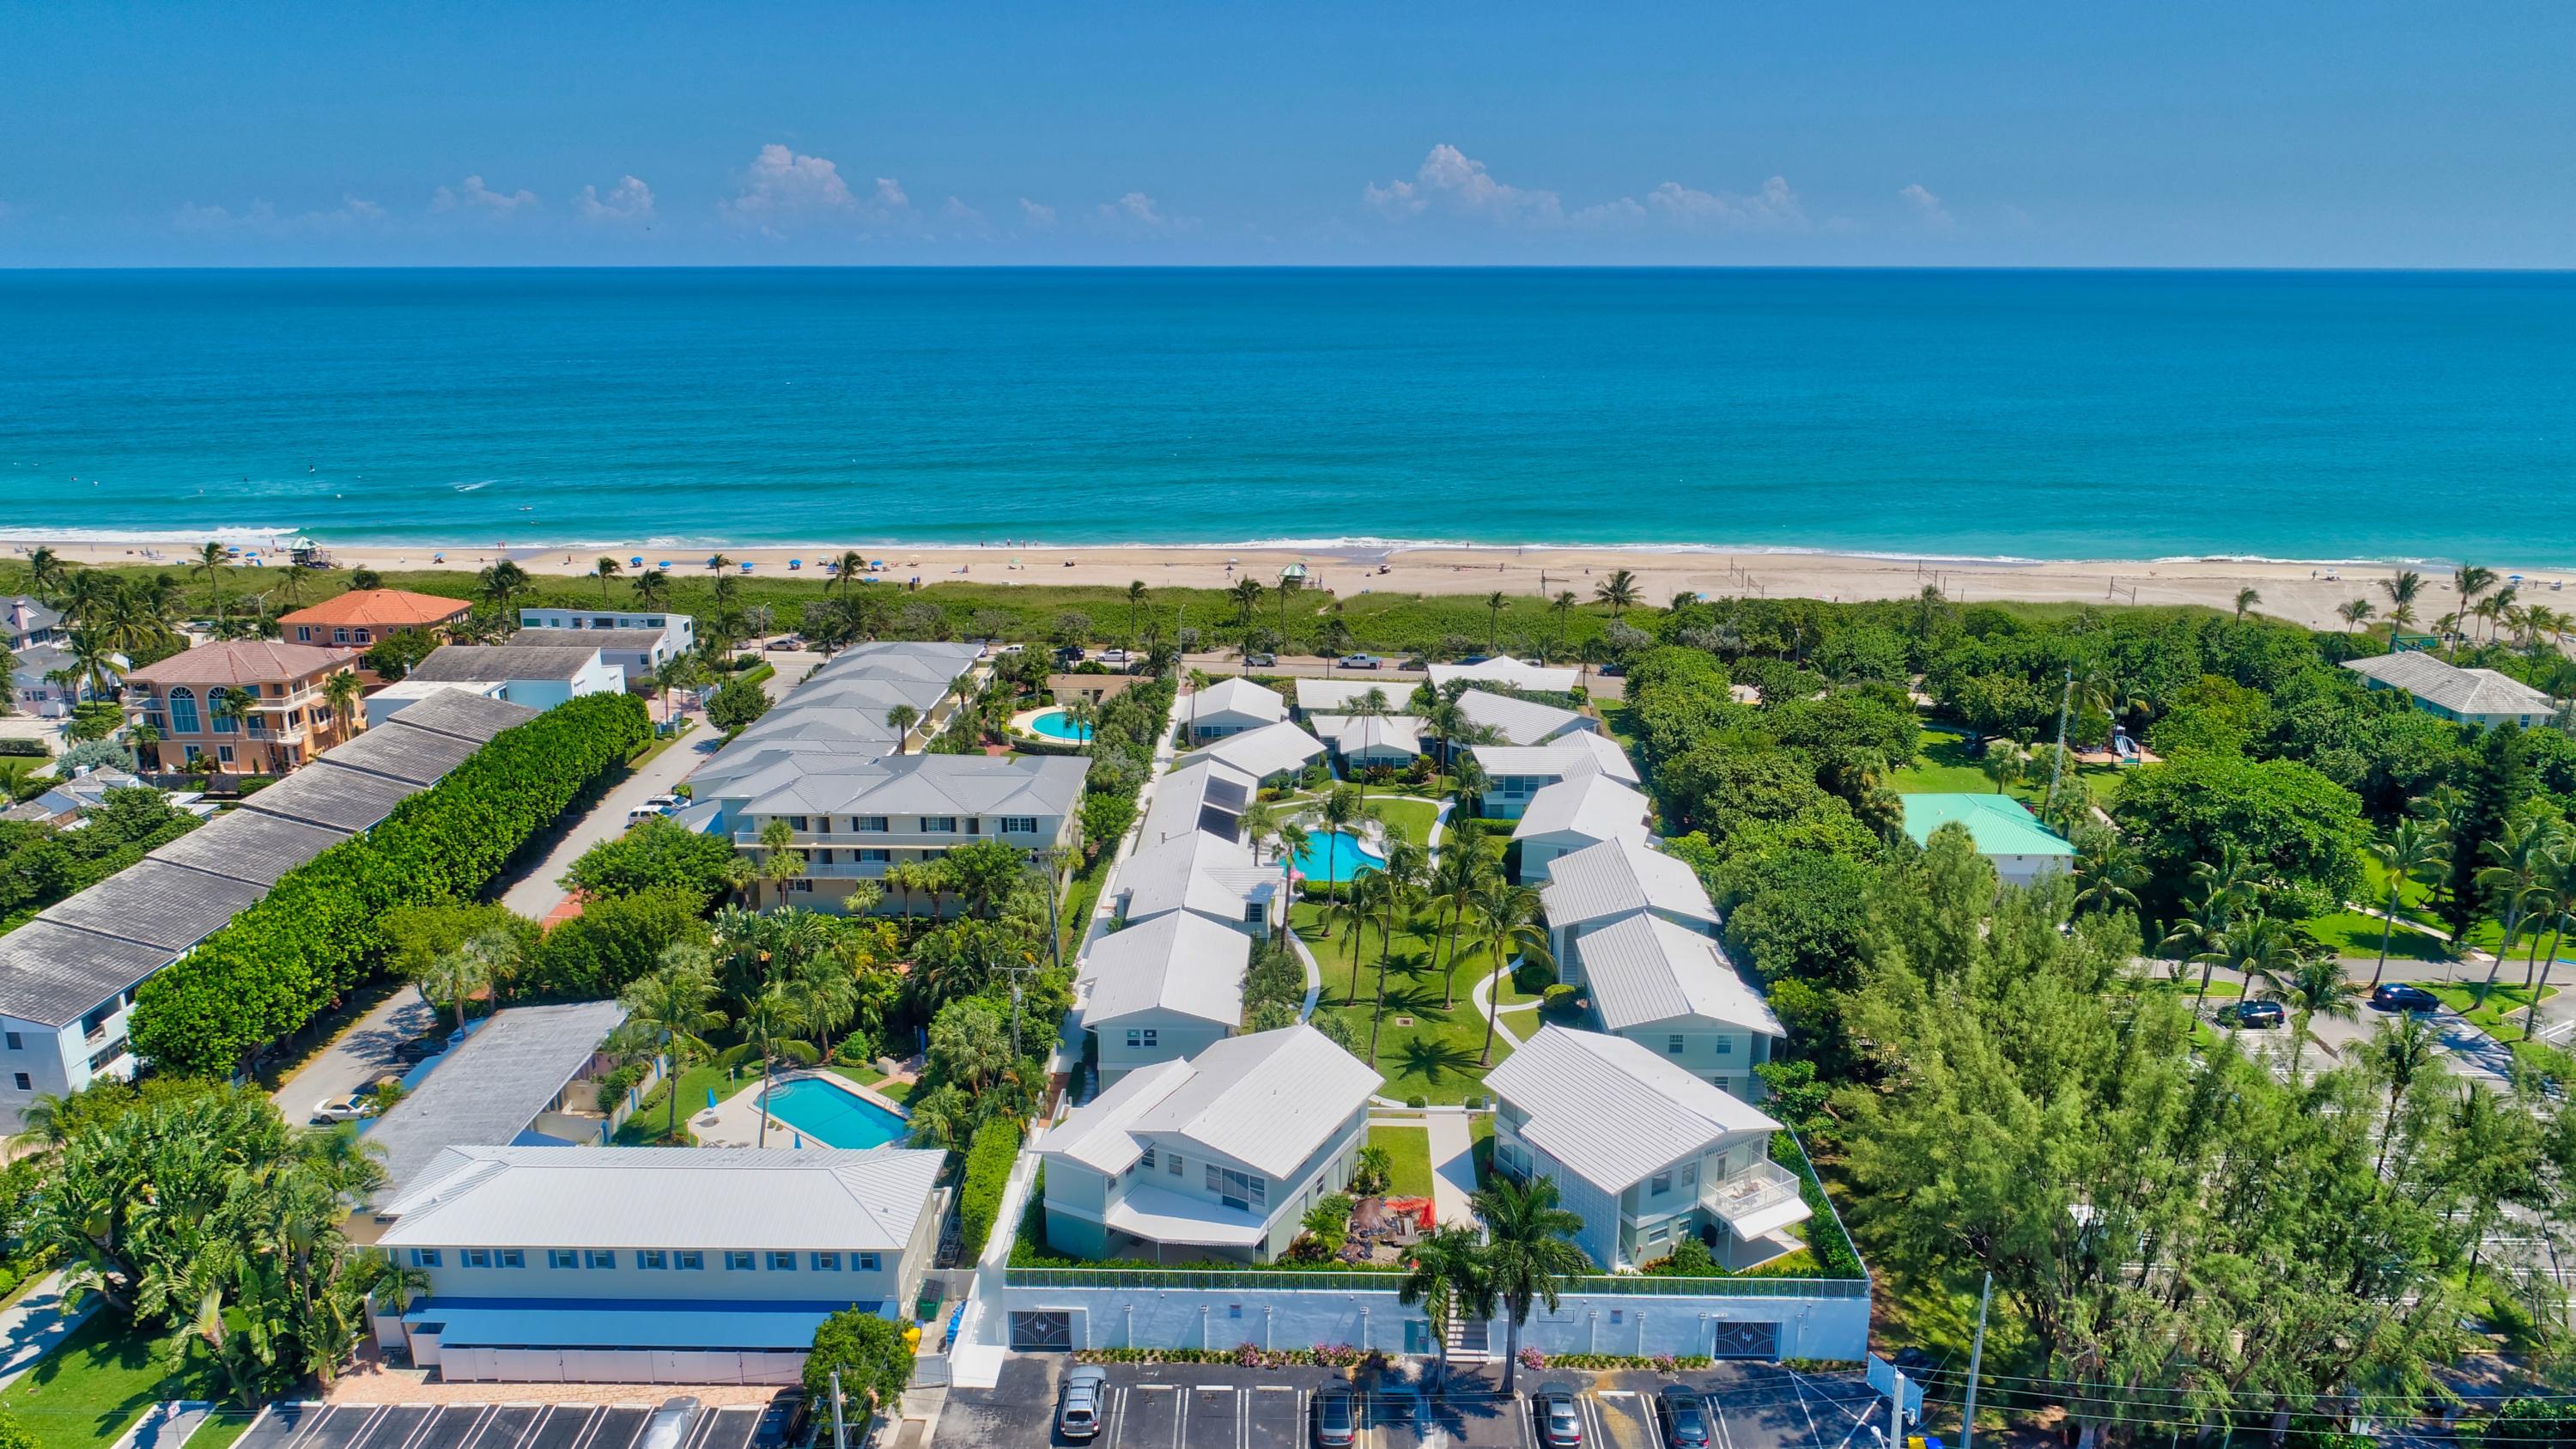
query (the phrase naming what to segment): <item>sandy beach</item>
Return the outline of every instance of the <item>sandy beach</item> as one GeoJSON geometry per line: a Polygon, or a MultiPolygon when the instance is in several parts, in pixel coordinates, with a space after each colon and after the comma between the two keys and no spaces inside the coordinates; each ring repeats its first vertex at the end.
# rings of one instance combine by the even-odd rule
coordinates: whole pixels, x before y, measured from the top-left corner
{"type": "MultiPolygon", "coordinates": [[[[1948,599],[2206,606],[2232,610],[2238,590],[2251,586],[2263,596],[2258,611],[2315,628],[2342,628],[2335,606],[2357,597],[2386,604],[2378,583],[2401,566],[2203,559],[2135,561],[2030,561],[1907,559],[1825,553],[1727,553],[1662,549],[1416,546],[1313,548],[1004,545],[927,547],[863,545],[725,548],[723,554],[765,576],[821,576],[822,564],[849,547],[887,566],[880,576],[890,582],[1018,584],[1224,588],[1246,575],[1270,584],[1290,565],[1304,565],[1309,583],[1347,597],[1361,593],[1553,595],[1569,588],[1589,602],[1595,584],[1618,568],[1635,572],[1642,600],[1659,606],[1685,590],[1716,596],[1810,597],[1836,601],[1907,598],[1936,583],[1948,599]]],[[[332,556],[344,567],[476,570],[505,556],[540,575],[586,575],[603,554],[656,567],[667,558],[674,573],[702,573],[707,553],[641,546],[550,548],[459,545],[332,546],[332,556]]],[[[0,537],[13,558],[42,543],[68,559],[100,564],[183,563],[191,551],[165,542],[0,537]]],[[[2458,604],[2447,567],[2426,565],[2419,617],[2427,624],[2458,604]]],[[[2501,575],[2521,574],[2526,599],[2554,593],[2576,573],[2490,564],[2501,575]]]]}

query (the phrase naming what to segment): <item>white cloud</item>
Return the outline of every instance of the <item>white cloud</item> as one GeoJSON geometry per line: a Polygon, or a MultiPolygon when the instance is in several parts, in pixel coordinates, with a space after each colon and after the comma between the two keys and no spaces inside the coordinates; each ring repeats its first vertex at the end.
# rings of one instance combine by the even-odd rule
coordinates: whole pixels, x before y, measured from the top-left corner
{"type": "Polygon", "coordinates": [[[439,187],[434,194],[430,209],[434,212],[471,210],[495,217],[506,217],[539,204],[534,192],[524,189],[506,193],[489,188],[481,175],[468,175],[458,189],[439,187]]]}
{"type": "Polygon", "coordinates": [[[1726,231],[1803,229],[1810,225],[1798,197],[1783,177],[1773,176],[1753,195],[1700,191],[1667,181],[1648,194],[1647,204],[1660,218],[1683,228],[1726,231]]]}
{"type": "Polygon", "coordinates": [[[1499,225],[1545,227],[1565,221],[1562,201],[1554,191],[1513,187],[1494,178],[1482,162],[1472,159],[1450,144],[1433,145],[1411,180],[1396,180],[1385,185],[1367,184],[1364,194],[1369,206],[1396,219],[1419,215],[1436,205],[1446,212],[1491,220],[1499,225]]]}
{"type": "Polygon", "coordinates": [[[386,222],[385,208],[371,201],[350,196],[337,209],[289,214],[281,213],[267,200],[255,200],[238,212],[219,205],[183,204],[174,216],[173,223],[179,231],[202,236],[245,235],[269,237],[340,234],[379,228],[386,222]]]}
{"type": "Polygon", "coordinates": [[[984,213],[952,194],[943,201],[938,213],[939,221],[954,232],[980,237],[988,237],[994,235],[994,229],[984,213]]]}
{"type": "Polygon", "coordinates": [[[575,200],[578,212],[586,221],[611,224],[629,224],[650,223],[655,216],[655,198],[649,186],[634,175],[625,175],[603,196],[594,185],[585,185],[575,200]]]}
{"type": "Polygon", "coordinates": [[[1024,223],[1037,230],[1052,230],[1057,222],[1057,208],[1022,197],[1018,203],[1024,223]]]}
{"type": "Polygon", "coordinates": [[[773,143],[763,146],[743,177],[741,190],[719,208],[734,223],[773,233],[807,215],[854,210],[856,201],[832,160],[795,153],[787,146],[773,143]]]}
{"type": "Polygon", "coordinates": [[[1104,232],[1121,235],[1167,235],[1192,229],[1197,225],[1194,219],[1166,214],[1150,196],[1141,192],[1129,192],[1112,202],[1101,203],[1094,210],[1094,224],[1104,232]]]}
{"type": "Polygon", "coordinates": [[[1920,184],[1908,184],[1897,193],[1924,226],[1945,229],[1953,225],[1953,218],[1946,208],[1941,198],[1920,184]]]}
{"type": "Polygon", "coordinates": [[[1643,227],[1649,220],[1647,210],[1633,198],[1622,197],[1615,200],[1580,208],[1567,218],[1569,225],[1579,229],[1595,231],[1631,231],[1643,227]]]}

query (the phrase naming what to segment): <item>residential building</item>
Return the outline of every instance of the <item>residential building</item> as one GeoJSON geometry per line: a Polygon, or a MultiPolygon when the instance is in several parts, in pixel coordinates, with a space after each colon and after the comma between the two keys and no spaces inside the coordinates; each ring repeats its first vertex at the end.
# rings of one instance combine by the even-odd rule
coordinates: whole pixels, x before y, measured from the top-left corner
{"type": "Polygon", "coordinates": [[[1294,681],[1297,717],[1310,720],[1319,715],[1351,714],[1359,711],[1361,703],[1374,693],[1382,710],[1391,713],[1408,709],[1413,691],[1400,682],[1301,678],[1294,681]]]}
{"type": "Polygon", "coordinates": [[[1780,1123],[1631,1039],[1549,1025],[1516,1050],[1485,1079],[1496,1102],[1493,1165],[1516,1179],[1553,1178],[1564,1206],[1584,1219],[1575,1241],[1601,1268],[1623,1272],[1666,1257],[1684,1237],[1698,1236],[1722,1265],[1740,1270],[1782,1255],[1802,1245],[1785,1231],[1811,1216],[1796,1174],[1769,1161],[1769,1139],[1780,1123]]]}
{"type": "Polygon", "coordinates": [[[0,600],[0,647],[12,652],[22,652],[60,641],[66,634],[63,617],[60,612],[27,595],[12,595],[0,600]]]}
{"type": "Polygon", "coordinates": [[[563,629],[523,628],[502,641],[506,648],[594,648],[605,662],[621,671],[626,689],[641,693],[653,687],[655,674],[683,651],[674,644],[675,631],[650,629],[563,629]]]}
{"type": "Polygon", "coordinates": [[[1570,693],[1578,686],[1580,672],[1576,668],[1542,666],[1506,656],[1498,656],[1471,663],[1431,663],[1427,671],[1434,689],[1444,688],[1455,680],[1472,685],[1489,684],[1537,692],[1570,693]]]}
{"type": "Polygon", "coordinates": [[[1680,1068],[1745,1101],[1759,1102],[1766,1093],[1753,1069],[1770,1059],[1772,1041],[1785,1038],[1785,1031],[1762,997],[1741,977],[1716,941],[1654,914],[1635,914],[1584,936],[1582,944],[1583,989],[1604,1031],[1632,1040],[1680,1068]]]}
{"type": "Polygon", "coordinates": [[[1625,840],[1641,845],[1649,838],[1650,803],[1642,793],[1601,773],[1582,773],[1547,786],[1531,797],[1511,836],[1518,848],[1518,879],[1526,884],[1549,880],[1551,864],[1559,858],[1609,840],[1625,840]]]}
{"type": "Polygon", "coordinates": [[[1182,706],[1191,742],[1199,744],[1241,734],[1286,721],[1288,714],[1286,703],[1277,692],[1239,677],[1221,679],[1204,690],[1194,691],[1182,706]]]}
{"type": "Polygon", "coordinates": [[[1189,829],[1167,840],[1144,841],[1120,868],[1110,899],[1116,903],[1118,916],[1130,926],[1173,912],[1190,911],[1253,939],[1282,927],[1287,906],[1286,883],[1281,866],[1257,864],[1252,847],[1224,834],[1189,829]]]}
{"type": "Polygon", "coordinates": [[[471,601],[393,589],[351,590],[317,604],[279,616],[280,637],[294,643],[348,649],[366,649],[397,632],[422,629],[444,640],[449,630],[471,614],[471,601]]]}
{"type": "Polygon", "coordinates": [[[1471,752],[1489,783],[1482,802],[1482,813],[1491,818],[1512,819],[1523,814],[1531,800],[1547,786],[1585,774],[1601,774],[1628,786],[1641,785],[1641,777],[1616,743],[1597,732],[1574,730],[1550,743],[1538,746],[1490,745],[1474,746],[1471,752]]]}
{"type": "Polygon", "coordinates": [[[2527,730],[2554,719],[2558,705],[2548,695],[2496,670],[2455,666],[2427,652],[2410,651],[2345,661],[2344,667],[2363,677],[2369,690],[2404,690],[2412,696],[2416,708],[2447,720],[2488,729],[2509,721],[2527,730]]]}
{"type": "Polygon", "coordinates": [[[466,683],[407,679],[372,690],[361,701],[367,725],[371,729],[380,726],[406,708],[423,700],[450,693],[462,693],[496,701],[502,700],[504,686],[502,682],[466,683]]]}
{"type": "MultiPolygon", "coordinates": [[[[55,781],[26,804],[41,812],[37,817],[59,826],[71,826],[83,817],[104,807],[110,792],[136,788],[155,790],[137,775],[114,766],[83,767],[70,778],[55,781]]],[[[203,819],[215,813],[215,806],[204,802],[202,793],[191,791],[158,792],[167,804],[203,819]]]]}
{"type": "Polygon", "coordinates": [[[662,662],[692,650],[697,642],[693,616],[660,610],[590,610],[551,606],[522,607],[519,618],[521,630],[653,631],[663,638],[653,651],[662,662]]]}
{"type": "Polygon", "coordinates": [[[362,714],[353,708],[347,718],[338,718],[325,690],[331,676],[354,671],[354,660],[347,650],[261,640],[235,640],[205,643],[126,674],[124,704],[129,722],[148,725],[159,738],[138,746],[145,768],[175,770],[196,766],[228,774],[284,775],[365,728],[362,714]],[[241,690],[248,702],[238,717],[222,703],[230,690],[241,690]]]}
{"type": "Polygon", "coordinates": [[[697,773],[698,780],[756,768],[751,762],[787,753],[869,757],[899,753],[909,739],[929,739],[952,717],[957,704],[955,685],[978,669],[979,646],[915,641],[879,641],[847,649],[819,666],[697,773]],[[914,710],[918,720],[909,732],[897,732],[886,721],[898,704],[914,710]]]}
{"type": "Polygon", "coordinates": [[[1690,931],[1714,937],[1721,920],[1689,865],[1635,840],[1615,838],[1551,860],[1549,883],[1542,888],[1542,898],[1561,981],[1580,986],[1585,980],[1585,936],[1634,915],[1652,914],[1690,931]]]}
{"type": "Polygon", "coordinates": [[[1381,765],[1402,770],[1424,751],[1423,720],[1410,716],[1315,715],[1306,720],[1314,735],[1326,743],[1347,774],[1381,765]]]}
{"type": "Polygon", "coordinates": [[[449,644],[429,653],[408,672],[407,682],[499,685],[504,701],[542,711],[587,695],[626,692],[626,676],[622,669],[605,661],[598,649],[587,645],[523,647],[449,644]]]}
{"type": "Polygon", "coordinates": [[[1460,712],[1474,725],[1494,730],[1501,743],[1526,746],[1543,745],[1578,732],[1598,732],[1599,722],[1589,716],[1553,705],[1472,689],[1461,694],[1456,702],[1460,712]]]}
{"type": "Polygon", "coordinates": [[[426,1279],[427,1291],[401,1316],[402,1336],[416,1365],[435,1367],[443,1380],[795,1383],[816,1329],[830,1314],[855,1306],[896,1319],[908,1313],[934,1255],[946,1197],[936,1184],[946,1154],[931,1149],[801,1150],[459,1146],[441,1150],[379,1211],[382,1247],[426,1279]]]}
{"type": "Polygon", "coordinates": [[[1306,1024],[1225,1038],[1192,1057],[1137,1068],[1036,1140],[1045,1165],[1044,1211],[1050,1245],[1058,1252],[1090,1259],[1136,1257],[1158,1262],[1274,1260],[1296,1238],[1304,1212],[1348,1183],[1357,1150],[1366,1140],[1369,1099],[1384,1079],[1306,1024]]]}
{"type": "Polygon", "coordinates": [[[1905,832],[1918,846],[1927,843],[1932,833],[1945,824],[1957,823],[1969,830],[1979,852],[1992,862],[2004,884],[2027,886],[2043,876],[2071,868],[2075,851],[2069,842],[2040,823],[2022,802],[2001,793],[1901,794],[1905,832]]]}
{"type": "Polygon", "coordinates": [[[1139,839],[1143,846],[1203,833],[1231,842],[1242,836],[1241,818],[1257,796],[1260,782],[1254,775],[1206,752],[1180,758],[1153,785],[1139,839]]]}
{"type": "Polygon", "coordinates": [[[69,718],[78,705],[101,698],[93,682],[78,675],[75,658],[69,650],[54,644],[38,644],[9,654],[7,661],[13,686],[13,711],[43,719],[69,718]]]}
{"type": "MultiPolygon", "coordinates": [[[[449,1150],[493,1145],[551,1147],[606,1144],[607,1119],[597,1111],[594,1080],[617,1065],[601,1051],[607,1039],[627,1018],[626,1008],[616,1000],[506,1008],[495,1012],[448,1052],[418,1088],[366,1127],[366,1139],[381,1150],[387,1181],[374,1200],[390,1204],[431,1180],[434,1163],[449,1150]]],[[[369,1236],[363,1217],[351,1226],[356,1237],[369,1236]]]]}
{"type": "Polygon", "coordinates": [[[1095,1037],[1100,1084],[1109,1087],[1137,1068],[1193,1056],[1236,1030],[1243,1016],[1243,986],[1253,941],[1241,931],[1187,910],[1174,910],[1099,936],[1085,949],[1075,989],[1082,1027],[1095,1037]]]}
{"type": "Polygon", "coordinates": [[[1195,752],[1221,761],[1265,784],[1278,784],[1294,779],[1306,766],[1324,757],[1325,746],[1297,725],[1283,721],[1216,741],[1195,752]]]}
{"type": "Polygon", "coordinates": [[[127,1044],[127,1018],[141,982],[178,959],[260,897],[290,870],[382,820],[400,801],[426,787],[502,730],[534,717],[534,712],[496,701],[460,697],[422,702],[381,730],[367,732],[185,835],[156,848],[134,865],[64,900],[0,939],[0,1127],[13,1126],[37,1094],[66,1095],[101,1077],[126,1078],[135,1066],[127,1044]]]}

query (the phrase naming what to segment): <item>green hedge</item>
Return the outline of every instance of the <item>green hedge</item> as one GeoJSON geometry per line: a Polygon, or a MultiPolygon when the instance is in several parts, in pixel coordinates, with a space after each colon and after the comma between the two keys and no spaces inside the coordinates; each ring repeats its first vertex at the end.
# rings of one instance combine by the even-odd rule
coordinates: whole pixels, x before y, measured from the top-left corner
{"type": "Polygon", "coordinates": [[[647,742],[649,727],[642,701],[622,693],[582,697],[500,734],[430,789],[405,801],[368,833],[333,847],[283,877],[265,897],[141,988],[131,1029],[135,1050],[169,1071],[221,1076],[237,1070],[252,1050],[301,1027],[378,968],[382,954],[381,916],[398,907],[475,894],[495,879],[521,845],[557,820],[589,784],[647,742]]]}
{"type": "Polygon", "coordinates": [[[1802,1198],[1812,1213],[1807,1225],[1807,1243],[1818,1268],[1814,1276],[1857,1280],[1867,1276],[1863,1263],[1844,1229],[1822,1183],[1795,1134],[1784,1129],[1771,1135],[1771,1155],[1774,1162],[1787,1167],[1800,1179],[1802,1198]]]}
{"type": "Polygon", "coordinates": [[[964,1168],[958,1211],[966,1252],[980,1257],[991,1233],[1010,1172],[1021,1142],[1023,1127],[1015,1118],[990,1122],[975,1131],[964,1168]]]}

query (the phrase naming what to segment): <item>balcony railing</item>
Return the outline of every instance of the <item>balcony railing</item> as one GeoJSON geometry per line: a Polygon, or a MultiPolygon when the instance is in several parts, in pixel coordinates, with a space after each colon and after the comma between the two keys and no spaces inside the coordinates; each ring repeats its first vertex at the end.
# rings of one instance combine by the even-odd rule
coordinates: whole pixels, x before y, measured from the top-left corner
{"type": "MultiPolygon", "coordinates": [[[[1007,1286],[1018,1288],[1145,1290],[1245,1290],[1394,1293],[1406,1276],[1396,1271],[1307,1271],[1284,1269],[1195,1270],[1118,1266],[1076,1268],[1009,1267],[1004,1271],[1007,1286]]],[[[1680,1277],[1619,1274],[1576,1277],[1565,1290],[1570,1293],[1660,1297],[1865,1298],[1871,1290],[1868,1280],[1771,1277],[1680,1277]]]]}
{"type": "Polygon", "coordinates": [[[1705,1184],[1700,1195],[1700,1204],[1729,1223],[1801,1196],[1801,1184],[1797,1175],[1772,1162],[1764,1161],[1725,1179],[1705,1184]]]}

